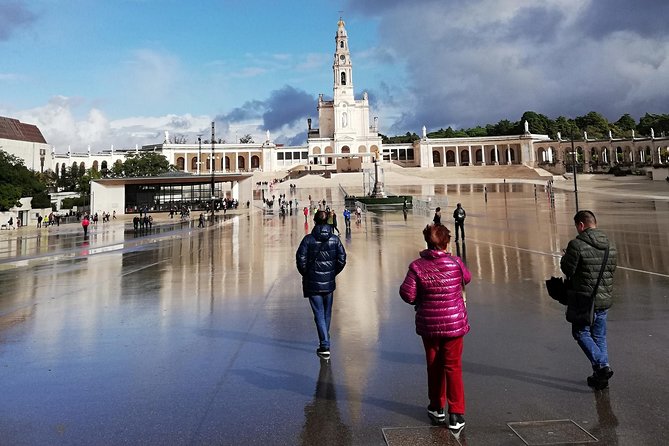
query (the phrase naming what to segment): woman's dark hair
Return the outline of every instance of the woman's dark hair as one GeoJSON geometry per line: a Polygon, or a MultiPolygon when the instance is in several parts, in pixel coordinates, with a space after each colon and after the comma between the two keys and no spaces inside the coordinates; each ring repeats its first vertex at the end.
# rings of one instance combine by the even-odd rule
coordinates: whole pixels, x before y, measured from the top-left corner
{"type": "Polygon", "coordinates": [[[446,226],[440,225],[427,225],[423,231],[423,235],[429,249],[436,249],[445,250],[450,242],[451,237],[450,231],[446,226]]]}

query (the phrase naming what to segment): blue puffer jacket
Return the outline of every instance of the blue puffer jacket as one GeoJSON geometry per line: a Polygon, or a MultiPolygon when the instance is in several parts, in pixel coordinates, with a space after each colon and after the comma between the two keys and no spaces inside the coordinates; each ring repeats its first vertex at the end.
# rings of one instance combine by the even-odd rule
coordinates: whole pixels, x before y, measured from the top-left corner
{"type": "Polygon", "coordinates": [[[324,224],[315,226],[310,234],[304,237],[296,253],[296,262],[297,268],[302,277],[303,293],[305,297],[333,292],[336,288],[335,277],[344,269],[346,262],[346,252],[338,236],[333,235],[331,226],[324,224]]]}

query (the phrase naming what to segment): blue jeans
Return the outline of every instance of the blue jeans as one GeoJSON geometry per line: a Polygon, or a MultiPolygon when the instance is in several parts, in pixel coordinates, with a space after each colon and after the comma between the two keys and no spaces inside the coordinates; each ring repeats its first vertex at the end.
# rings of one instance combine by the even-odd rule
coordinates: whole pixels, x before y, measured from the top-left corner
{"type": "Polygon", "coordinates": [[[607,310],[599,310],[595,312],[593,326],[581,326],[572,324],[572,335],[591,362],[593,370],[596,371],[602,367],[609,366],[606,335],[607,310]]]}
{"type": "Polygon", "coordinates": [[[331,318],[333,299],[333,293],[326,293],[309,296],[309,299],[314,317],[314,319],[318,333],[320,348],[330,348],[330,340],[329,331],[331,318]]]}

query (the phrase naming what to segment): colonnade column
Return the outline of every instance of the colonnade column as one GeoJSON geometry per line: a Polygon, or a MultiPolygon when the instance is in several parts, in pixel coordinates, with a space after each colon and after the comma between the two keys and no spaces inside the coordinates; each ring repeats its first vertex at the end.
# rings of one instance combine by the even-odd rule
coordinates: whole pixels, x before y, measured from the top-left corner
{"type": "Polygon", "coordinates": [[[482,157],[482,165],[485,166],[486,164],[485,147],[484,145],[481,145],[482,157]]]}
{"type": "Polygon", "coordinates": [[[456,166],[460,166],[459,148],[457,145],[455,148],[455,162],[456,166]]]}
{"type": "Polygon", "coordinates": [[[469,158],[469,164],[470,166],[474,164],[472,156],[472,150],[471,145],[468,146],[469,158]]]}
{"type": "Polygon", "coordinates": [[[494,146],[494,151],[495,165],[499,165],[499,161],[498,148],[496,144],[494,146]]]}
{"type": "Polygon", "coordinates": [[[511,163],[510,148],[510,144],[507,144],[507,149],[506,153],[507,157],[507,165],[510,165],[511,163]]]}

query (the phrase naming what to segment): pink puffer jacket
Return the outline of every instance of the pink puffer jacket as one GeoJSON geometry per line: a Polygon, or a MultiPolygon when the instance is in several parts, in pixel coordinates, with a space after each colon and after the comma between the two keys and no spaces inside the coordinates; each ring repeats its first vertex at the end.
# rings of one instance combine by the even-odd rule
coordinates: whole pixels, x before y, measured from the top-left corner
{"type": "Polygon", "coordinates": [[[469,331],[468,316],[462,296],[462,278],[466,284],[471,281],[471,274],[459,257],[451,255],[443,251],[426,249],[420,253],[420,258],[411,263],[405,279],[400,288],[400,295],[405,302],[416,306],[416,334],[425,337],[446,337],[451,338],[463,336],[469,331]]]}

